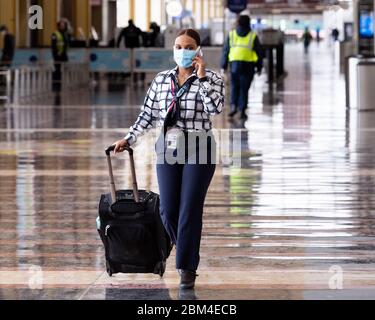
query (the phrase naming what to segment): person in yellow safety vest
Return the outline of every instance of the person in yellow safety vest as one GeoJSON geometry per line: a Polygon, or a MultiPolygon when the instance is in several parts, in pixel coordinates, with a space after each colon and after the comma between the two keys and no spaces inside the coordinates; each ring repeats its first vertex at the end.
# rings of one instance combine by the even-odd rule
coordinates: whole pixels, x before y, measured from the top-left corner
{"type": "Polygon", "coordinates": [[[229,33],[229,35],[224,45],[221,66],[223,73],[230,65],[231,79],[230,89],[231,95],[230,101],[231,111],[228,117],[232,117],[240,110],[242,119],[247,119],[246,111],[248,103],[248,93],[255,73],[261,74],[263,66],[263,51],[258,37],[254,31],[253,32],[250,26],[250,17],[246,15],[240,15],[237,21],[237,27],[229,33]]]}
{"type": "Polygon", "coordinates": [[[55,66],[55,70],[53,74],[53,89],[57,89],[61,88],[61,64],[68,61],[68,52],[69,44],[70,40],[68,32],[68,23],[64,20],[60,20],[57,24],[57,30],[52,34],[51,39],[51,44],[52,54],[54,61],[55,66]]]}

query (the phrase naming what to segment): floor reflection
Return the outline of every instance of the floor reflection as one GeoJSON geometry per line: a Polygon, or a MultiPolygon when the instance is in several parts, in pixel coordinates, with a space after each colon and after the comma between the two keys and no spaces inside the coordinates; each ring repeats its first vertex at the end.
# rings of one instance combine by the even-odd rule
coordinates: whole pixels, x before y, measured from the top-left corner
{"type": "MultiPolygon", "coordinates": [[[[213,119],[220,139],[228,138],[229,144],[222,147],[222,157],[208,195],[205,209],[200,268],[195,292],[178,292],[178,274],[174,270],[174,252],[169,260],[165,279],[151,275],[126,275],[110,278],[104,273],[104,252],[95,228],[99,196],[108,190],[107,168],[103,151],[108,144],[123,136],[138,114],[146,88],[125,86],[117,79],[99,81],[90,89],[37,98],[16,106],[0,104],[0,299],[241,299],[329,299],[374,297],[374,225],[375,185],[374,155],[375,121],[373,112],[359,113],[355,110],[345,111],[344,79],[330,49],[322,45],[311,47],[311,54],[304,56],[301,46],[286,46],[286,68],[289,74],[269,91],[265,76],[256,77],[250,92],[248,120],[244,121],[236,117],[230,122],[224,114],[213,119]],[[330,280],[337,270],[343,271],[343,290],[330,291],[330,280]],[[42,289],[30,290],[30,280],[41,281],[42,289]]],[[[151,133],[141,140],[135,151],[136,165],[139,183],[142,188],[158,191],[152,147],[155,134],[151,133]]],[[[131,185],[128,159],[122,156],[113,161],[117,185],[127,187],[131,185]]]]}

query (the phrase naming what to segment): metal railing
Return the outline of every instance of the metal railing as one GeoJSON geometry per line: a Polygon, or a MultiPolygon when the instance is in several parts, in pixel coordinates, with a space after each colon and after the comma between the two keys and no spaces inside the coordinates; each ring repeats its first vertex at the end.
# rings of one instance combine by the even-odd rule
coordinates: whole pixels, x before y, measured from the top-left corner
{"type": "Polygon", "coordinates": [[[18,103],[22,99],[37,95],[49,93],[51,90],[52,79],[53,67],[49,66],[34,66],[36,67],[22,66],[24,67],[19,67],[12,70],[13,85],[12,100],[14,103],[18,103]]]}
{"type": "MultiPolygon", "coordinates": [[[[0,99],[3,100],[14,103],[20,103],[23,99],[27,99],[39,96],[40,95],[47,95],[53,92],[53,82],[57,82],[53,79],[53,75],[55,67],[52,65],[40,65],[36,66],[22,66],[6,70],[0,70],[0,82],[5,83],[5,95],[0,95],[0,99]]],[[[69,63],[63,63],[61,67],[61,79],[57,81],[61,82],[61,90],[67,90],[89,85],[90,81],[90,72],[88,63],[69,63]]]]}
{"type": "Polygon", "coordinates": [[[90,67],[89,63],[73,63],[69,62],[62,65],[62,89],[65,90],[79,87],[88,85],[90,82],[90,67]]]}
{"type": "Polygon", "coordinates": [[[0,100],[4,100],[7,101],[10,99],[11,91],[11,70],[1,70],[0,68],[0,87],[2,87],[2,91],[4,92],[0,92],[0,100]]]}

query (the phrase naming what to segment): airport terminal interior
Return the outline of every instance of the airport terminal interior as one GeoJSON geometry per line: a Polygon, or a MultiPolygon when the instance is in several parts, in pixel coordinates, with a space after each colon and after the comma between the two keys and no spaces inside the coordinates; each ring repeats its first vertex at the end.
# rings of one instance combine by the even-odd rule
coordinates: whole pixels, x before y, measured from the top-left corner
{"type": "MultiPolygon", "coordinates": [[[[4,51],[7,35],[14,43],[14,54],[11,62],[0,63],[0,216],[0,299],[164,300],[277,299],[284,300],[323,299],[375,299],[374,253],[375,193],[375,95],[372,89],[375,78],[373,2],[360,0],[338,1],[302,0],[297,2],[284,0],[270,2],[260,0],[239,1],[203,0],[116,0],[0,0],[0,25],[7,26],[0,34],[0,47],[4,51]],[[222,113],[211,118],[219,141],[229,140],[229,152],[236,138],[236,150],[223,155],[217,166],[205,203],[198,275],[194,290],[179,290],[179,276],[175,268],[176,248],[171,251],[164,275],[136,273],[107,275],[103,246],[96,225],[100,195],[110,191],[105,148],[124,137],[138,116],[151,81],[157,73],[174,67],[173,54],[174,39],[181,28],[193,28],[199,31],[202,41],[201,49],[208,68],[223,76],[225,84],[225,106],[222,113]],[[260,74],[256,74],[250,87],[246,118],[230,117],[231,73],[222,71],[221,60],[223,46],[239,15],[250,15],[251,27],[257,34],[264,51],[264,66],[260,74]],[[71,42],[56,85],[56,62],[51,51],[51,40],[61,18],[68,24],[71,42]],[[140,45],[130,49],[121,38],[121,30],[128,25],[129,19],[142,30],[140,45]],[[153,32],[159,33],[158,42],[151,36],[153,32]]],[[[134,148],[135,165],[139,188],[159,192],[154,157],[155,128],[140,138],[134,148]]],[[[112,158],[116,187],[130,190],[132,185],[129,157],[124,153],[112,158]]]]}

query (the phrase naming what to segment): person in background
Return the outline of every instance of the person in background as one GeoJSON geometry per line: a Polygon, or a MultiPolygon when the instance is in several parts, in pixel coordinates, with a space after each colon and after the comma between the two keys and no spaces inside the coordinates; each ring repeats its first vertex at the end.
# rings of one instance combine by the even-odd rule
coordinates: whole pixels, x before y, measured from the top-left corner
{"type": "Polygon", "coordinates": [[[164,45],[163,37],[161,33],[160,27],[157,23],[153,22],[150,25],[150,29],[152,30],[149,34],[149,46],[152,47],[163,47],[164,45]]]}
{"type": "Polygon", "coordinates": [[[121,44],[123,37],[124,39],[126,48],[139,48],[141,45],[142,33],[141,29],[135,26],[133,20],[129,20],[128,22],[128,26],[123,29],[119,35],[117,41],[117,47],[119,48],[121,44]]]}
{"type": "Polygon", "coordinates": [[[320,30],[319,26],[316,30],[316,39],[317,43],[320,43],[321,39],[320,34],[320,30]]]}
{"type": "MultiPolygon", "coordinates": [[[[144,34],[141,29],[135,26],[134,22],[130,19],[128,22],[128,26],[123,29],[119,35],[117,41],[117,46],[119,49],[121,44],[123,37],[125,42],[125,47],[130,49],[139,48],[141,47],[141,44],[145,46],[146,46],[144,34]]],[[[140,79],[139,84],[142,86],[144,83],[145,77],[145,73],[141,73],[140,75],[140,79]]],[[[133,79],[134,83],[138,83],[138,75],[136,72],[133,79]]]]}
{"type": "Polygon", "coordinates": [[[66,20],[60,20],[57,24],[57,30],[52,34],[51,39],[51,46],[53,58],[54,62],[55,70],[53,74],[53,90],[60,90],[61,88],[62,70],[61,72],[62,67],[62,63],[68,62],[68,53],[70,38],[68,31],[68,24],[66,20]]]}
{"type": "Polygon", "coordinates": [[[150,47],[149,32],[143,31],[141,32],[142,46],[143,47],[150,47]]]}
{"type": "Polygon", "coordinates": [[[308,50],[311,42],[313,38],[310,32],[308,27],[305,27],[305,30],[302,37],[304,46],[304,49],[305,53],[308,53],[308,50]]]}
{"type": "Polygon", "coordinates": [[[339,35],[339,30],[336,28],[335,27],[332,31],[332,38],[334,42],[338,41],[339,35]]]}
{"type": "Polygon", "coordinates": [[[90,30],[90,35],[89,46],[90,48],[94,47],[98,47],[99,45],[99,36],[94,26],[92,26],[90,30]]]}
{"type": "Polygon", "coordinates": [[[246,111],[248,104],[248,98],[249,90],[256,71],[260,76],[263,66],[263,51],[258,36],[250,27],[250,17],[246,15],[240,15],[238,19],[236,29],[232,30],[227,38],[224,46],[221,64],[222,72],[226,70],[229,63],[230,67],[231,77],[231,96],[230,101],[231,111],[228,117],[232,117],[240,110],[242,119],[247,119],[246,111]]]}
{"type": "Polygon", "coordinates": [[[13,35],[9,32],[8,28],[4,25],[0,26],[0,34],[4,34],[4,44],[0,61],[0,69],[6,69],[10,68],[14,57],[15,49],[15,39],[13,35]]]}

